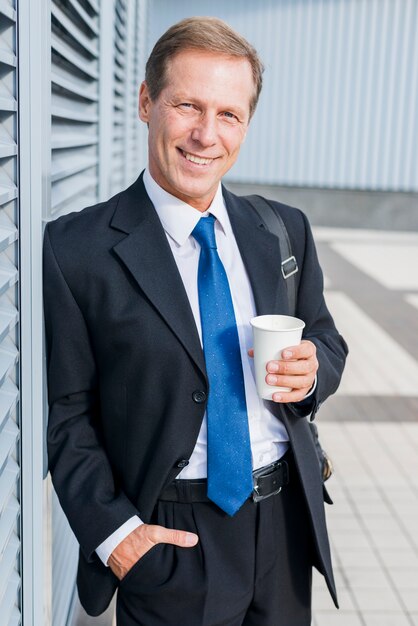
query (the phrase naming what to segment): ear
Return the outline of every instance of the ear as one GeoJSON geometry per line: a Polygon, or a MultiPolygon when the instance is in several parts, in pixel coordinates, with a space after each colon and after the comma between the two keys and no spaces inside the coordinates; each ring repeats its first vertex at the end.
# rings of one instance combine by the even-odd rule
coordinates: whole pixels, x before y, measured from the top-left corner
{"type": "Polygon", "coordinates": [[[149,116],[151,104],[151,99],[149,93],[148,87],[145,81],[143,81],[140,86],[139,93],[139,118],[144,122],[149,122],[149,116]]]}

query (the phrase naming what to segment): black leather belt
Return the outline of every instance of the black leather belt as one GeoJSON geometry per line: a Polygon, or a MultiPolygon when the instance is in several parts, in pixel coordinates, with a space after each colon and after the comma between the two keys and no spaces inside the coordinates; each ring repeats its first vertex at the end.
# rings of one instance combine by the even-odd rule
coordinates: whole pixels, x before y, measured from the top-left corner
{"type": "MultiPolygon", "coordinates": [[[[289,465],[285,459],[289,453],[286,453],[282,459],[262,468],[258,469],[253,472],[253,482],[254,486],[253,491],[250,497],[256,502],[260,501],[278,493],[289,483],[289,465]]],[[[159,500],[184,503],[203,502],[211,502],[207,496],[207,479],[188,480],[178,479],[168,485],[160,495],[159,500]]]]}

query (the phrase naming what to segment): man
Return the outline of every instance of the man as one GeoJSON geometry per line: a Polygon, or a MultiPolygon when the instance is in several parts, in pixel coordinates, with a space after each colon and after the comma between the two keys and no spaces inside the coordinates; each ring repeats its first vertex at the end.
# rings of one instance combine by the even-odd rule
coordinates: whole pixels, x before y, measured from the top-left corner
{"type": "Polygon", "coordinates": [[[45,236],[45,299],[50,411],[48,435],[50,469],[56,490],[81,547],[77,582],[81,602],[92,616],[103,612],[118,586],[117,626],[151,625],[228,626],[306,626],[311,621],[311,572],[313,564],[325,575],[332,597],[336,600],[323,508],[324,491],[306,415],[314,415],[325,398],[338,388],[347,350],[323,301],[321,273],[307,220],[298,210],[272,203],[285,221],[299,267],[297,315],[306,322],[304,340],[267,365],[268,384],[290,386],[291,392],[272,393],[272,401],[261,401],[255,392],[249,320],[256,314],[287,313],[286,285],[280,271],[280,251],[277,238],[264,229],[248,201],[230,194],[219,182],[237,159],[261,90],[262,66],[253,47],[221,21],[213,18],[189,18],[170,28],[158,41],[147,64],[145,80],[140,89],[139,114],[150,130],[148,168],[130,188],[104,203],[49,223],[45,236]]]}

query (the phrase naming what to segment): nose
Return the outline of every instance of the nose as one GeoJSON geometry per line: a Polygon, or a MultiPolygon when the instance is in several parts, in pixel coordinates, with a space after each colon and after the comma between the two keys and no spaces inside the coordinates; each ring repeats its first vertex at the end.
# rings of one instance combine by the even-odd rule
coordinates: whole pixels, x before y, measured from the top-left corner
{"type": "Polygon", "coordinates": [[[216,117],[211,115],[205,114],[200,117],[192,131],[191,138],[192,136],[193,141],[197,142],[204,147],[208,147],[216,144],[217,136],[216,117]]]}

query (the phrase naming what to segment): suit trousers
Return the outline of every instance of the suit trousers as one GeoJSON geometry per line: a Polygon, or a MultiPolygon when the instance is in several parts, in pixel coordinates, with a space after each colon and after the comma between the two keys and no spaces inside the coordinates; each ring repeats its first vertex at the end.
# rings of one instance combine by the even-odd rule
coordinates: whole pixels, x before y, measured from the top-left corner
{"type": "Polygon", "coordinates": [[[137,562],[120,583],[117,600],[117,626],[309,626],[311,622],[311,592],[313,553],[313,541],[306,505],[292,456],[288,454],[290,483],[278,494],[256,503],[250,498],[232,518],[210,502],[186,503],[159,501],[154,512],[152,523],[194,532],[199,536],[199,542],[194,548],[181,548],[168,544],[157,544],[137,562]]]}

